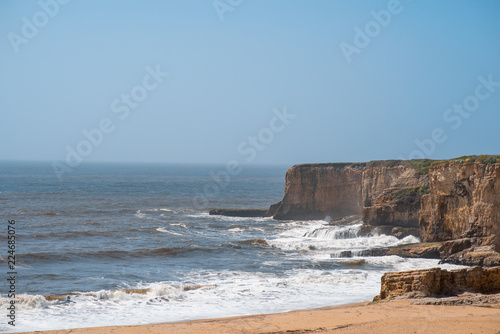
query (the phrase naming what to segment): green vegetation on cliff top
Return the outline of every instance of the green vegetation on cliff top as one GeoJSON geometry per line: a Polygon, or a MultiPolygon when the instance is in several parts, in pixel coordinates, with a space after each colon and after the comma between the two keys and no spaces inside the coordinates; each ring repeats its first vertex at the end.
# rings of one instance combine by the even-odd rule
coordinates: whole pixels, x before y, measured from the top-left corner
{"type": "Polygon", "coordinates": [[[330,163],[308,164],[297,165],[301,167],[322,166],[331,166],[337,168],[351,167],[356,168],[387,167],[403,166],[415,169],[416,176],[423,176],[428,174],[430,168],[445,163],[466,163],[479,162],[488,165],[496,163],[500,163],[500,155],[471,155],[467,156],[462,156],[458,158],[439,160],[424,159],[402,160],[377,160],[368,162],[354,163],[330,163]]]}
{"type": "Polygon", "coordinates": [[[423,185],[425,186],[407,188],[398,190],[393,192],[390,192],[384,195],[382,201],[387,203],[388,202],[392,202],[399,205],[415,205],[420,204],[420,200],[423,195],[429,194],[429,185],[423,185]]]}
{"type": "Polygon", "coordinates": [[[416,168],[416,175],[425,175],[429,173],[429,168],[435,166],[446,163],[469,163],[478,162],[482,163],[486,165],[490,165],[496,163],[500,163],[500,155],[472,155],[468,156],[464,156],[457,158],[445,160],[430,160],[426,159],[418,160],[409,160],[410,164],[408,167],[416,168]],[[415,162],[413,165],[410,163],[415,162]]]}
{"type": "Polygon", "coordinates": [[[396,204],[405,204],[410,205],[420,203],[420,198],[424,195],[429,193],[429,186],[425,184],[425,186],[402,189],[396,192],[393,196],[396,204]]]}

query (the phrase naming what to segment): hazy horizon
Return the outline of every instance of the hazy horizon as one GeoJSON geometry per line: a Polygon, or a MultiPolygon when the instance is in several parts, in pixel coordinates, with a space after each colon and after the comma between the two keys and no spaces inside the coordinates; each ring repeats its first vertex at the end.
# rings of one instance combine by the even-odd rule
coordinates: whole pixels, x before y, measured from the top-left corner
{"type": "Polygon", "coordinates": [[[3,95],[0,128],[0,161],[43,161],[67,171],[87,162],[202,164],[226,164],[291,165],[303,163],[344,162],[415,158],[446,159],[466,155],[499,154],[500,125],[500,1],[386,1],[318,1],[313,4],[303,1],[224,0],[208,1],[84,1],[54,0],[24,1],[7,0],[0,3],[0,61],[3,73],[0,83],[3,95]]]}

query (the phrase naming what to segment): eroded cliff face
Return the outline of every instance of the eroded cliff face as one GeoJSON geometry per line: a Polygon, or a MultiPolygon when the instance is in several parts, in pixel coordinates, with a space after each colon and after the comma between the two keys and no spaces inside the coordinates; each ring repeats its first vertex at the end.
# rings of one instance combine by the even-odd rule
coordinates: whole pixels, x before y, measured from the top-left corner
{"type": "Polygon", "coordinates": [[[428,181],[426,176],[417,175],[416,170],[401,164],[397,161],[374,161],[376,162],[353,164],[314,164],[294,166],[287,171],[284,197],[282,201],[272,206],[267,214],[277,219],[321,219],[327,216],[334,218],[350,215],[363,215],[363,220],[368,226],[391,227],[403,227],[418,228],[418,211],[420,204],[420,190],[427,185],[428,181]]]}
{"type": "Polygon", "coordinates": [[[410,228],[418,228],[419,218],[420,197],[426,191],[428,183],[428,178],[424,175],[418,175],[416,169],[400,165],[393,167],[372,167],[363,172],[363,182],[362,187],[364,202],[362,214],[364,223],[371,226],[396,226],[410,228]]]}
{"type": "Polygon", "coordinates": [[[321,219],[327,216],[334,218],[356,214],[360,214],[362,209],[362,201],[361,190],[363,165],[345,164],[313,164],[309,165],[295,165],[286,172],[285,193],[282,201],[272,206],[267,214],[277,219],[321,219]]]}
{"type": "Polygon", "coordinates": [[[430,168],[429,174],[429,185],[430,193],[422,197],[420,215],[420,234],[423,241],[441,241],[465,238],[469,238],[472,246],[492,245],[496,251],[500,251],[500,164],[487,165],[479,163],[446,163],[430,168]]]}
{"type": "Polygon", "coordinates": [[[467,162],[468,159],[459,158],[449,162],[423,160],[401,161],[375,161],[367,163],[320,164],[298,165],[289,169],[286,175],[285,193],[283,200],[271,207],[266,214],[277,219],[321,219],[327,216],[334,218],[351,215],[362,215],[366,233],[377,227],[381,233],[403,236],[409,234],[420,236],[423,242],[452,241],[439,251],[441,259],[448,262],[472,265],[487,265],[491,266],[500,264],[500,162],[500,156],[481,156],[490,162],[467,162]]]}

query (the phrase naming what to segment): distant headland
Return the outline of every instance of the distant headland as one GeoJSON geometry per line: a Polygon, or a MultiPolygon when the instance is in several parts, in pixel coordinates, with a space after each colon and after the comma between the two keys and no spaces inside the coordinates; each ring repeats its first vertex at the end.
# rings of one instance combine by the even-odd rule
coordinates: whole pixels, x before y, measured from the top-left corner
{"type": "MultiPolygon", "coordinates": [[[[440,258],[444,262],[467,265],[500,266],[500,155],[480,155],[444,160],[421,159],[417,160],[386,160],[361,163],[329,163],[296,165],[287,170],[284,198],[272,206],[262,215],[279,220],[305,220],[331,218],[330,224],[345,224],[350,219],[363,219],[363,233],[369,234],[376,232],[403,237],[411,234],[419,237],[423,243],[418,245],[402,247],[397,250],[380,250],[377,254],[387,253],[407,256],[440,258]]],[[[238,210],[211,211],[211,214],[238,215],[238,210]]],[[[262,211],[243,210],[246,217],[250,213],[260,216],[262,211]]]]}

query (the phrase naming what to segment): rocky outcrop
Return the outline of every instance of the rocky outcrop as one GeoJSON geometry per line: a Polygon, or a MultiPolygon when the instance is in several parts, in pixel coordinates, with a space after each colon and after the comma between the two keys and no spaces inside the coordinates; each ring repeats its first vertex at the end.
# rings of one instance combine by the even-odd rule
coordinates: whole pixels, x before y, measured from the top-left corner
{"type": "Polygon", "coordinates": [[[308,164],[294,166],[287,171],[284,198],[279,203],[272,205],[266,214],[280,220],[295,219],[321,219],[327,216],[335,218],[347,215],[361,214],[366,225],[372,227],[391,227],[418,228],[419,217],[420,197],[427,192],[428,177],[418,172],[422,165],[430,164],[430,160],[403,161],[391,160],[389,161],[375,161],[367,163],[354,163],[308,164]]]}
{"type": "Polygon", "coordinates": [[[365,167],[364,164],[306,164],[293,166],[286,172],[285,192],[283,200],[272,206],[266,214],[280,220],[295,219],[320,219],[330,216],[334,218],[362,213],[362,197],[361,193],[362,183],[362,174],[365,167]]]}
{"type": "Polygon", "coordinates": [[[375,298],[376,300],[406,298],[412,298],[436,296],[445,296],[456,295],[463,292],[484,293],[496,293],[500,292],[500,267],[488,268],[475,267],[471,268],[447,271],[439,268],[400,272],[387,273],[382,276],[381,283],[381,290],[380,295],[375,298]]]}
{"type": "Polygon", "coordinates": [[[311,164],[294,166],[287,171],[284,199],[271,206],[265,215],[280,219],[321,219],[327,216],[334,218],[349,215],[361,215],[364,225],[361,232],[365,235],[376,231],[401,237],[411,234],[419,236],[425,242],[454,241],[438,251],[445,262],[479,265],[496,265],[500,258],[500,156],[482,156],[463,157],[446,161],[418,160],[405,161],[393,160],[362,163],[311,164]],[[487,251],[482,247],[489,247],[487,251]]]}
{"type": "Polygon", "coordinates": [[[460,306],[474,306],[491,307],[500,308],[500,293],[494,294],[486,294],[465,292],[457,296],[453,296],[444,298],[442,297],[429,297],[421,299],[414,300],[411,304],[416,305],[437,305],[460,306]]]}
{"type": "Polygon", "coordinates": [[[362,253],[361,256],[382,256],[395,255],[406,258],[423,258],[440,259],[440,251],[441,243],[418,243],[416,244],[403,245],[385,248],[376,248],[367,250],[362,253]]]}
{"type": "Polygon", "coordinates": [[[472,266],[484,266],[488,267],[495,266],[500,266],[500,253],[496,251],[493,245],[487,246],[472,246],[469,248],[464,249],[460,251],[450,253],[449,255],[442,255],[441,258],[443,263],[448,263],[465,265],[472,266]]]}
{"type": "Polygon", "coordinates": [[[209,211],[209,215],[220,215],[224,216],[241,217],[263,217],[267,210],[263,209],[213,209],[209,211]]]}
{"type": "Polygon", "coordinates": [[[430,168],[429,175],[429,194],[422,197],[420,215],[420,235],[424,241],[438,241],[468,238],[471,246],[493,245],[495,251],[500,251],[500,163],[488,165],[477,163],[445,163],[430,168]]]}

